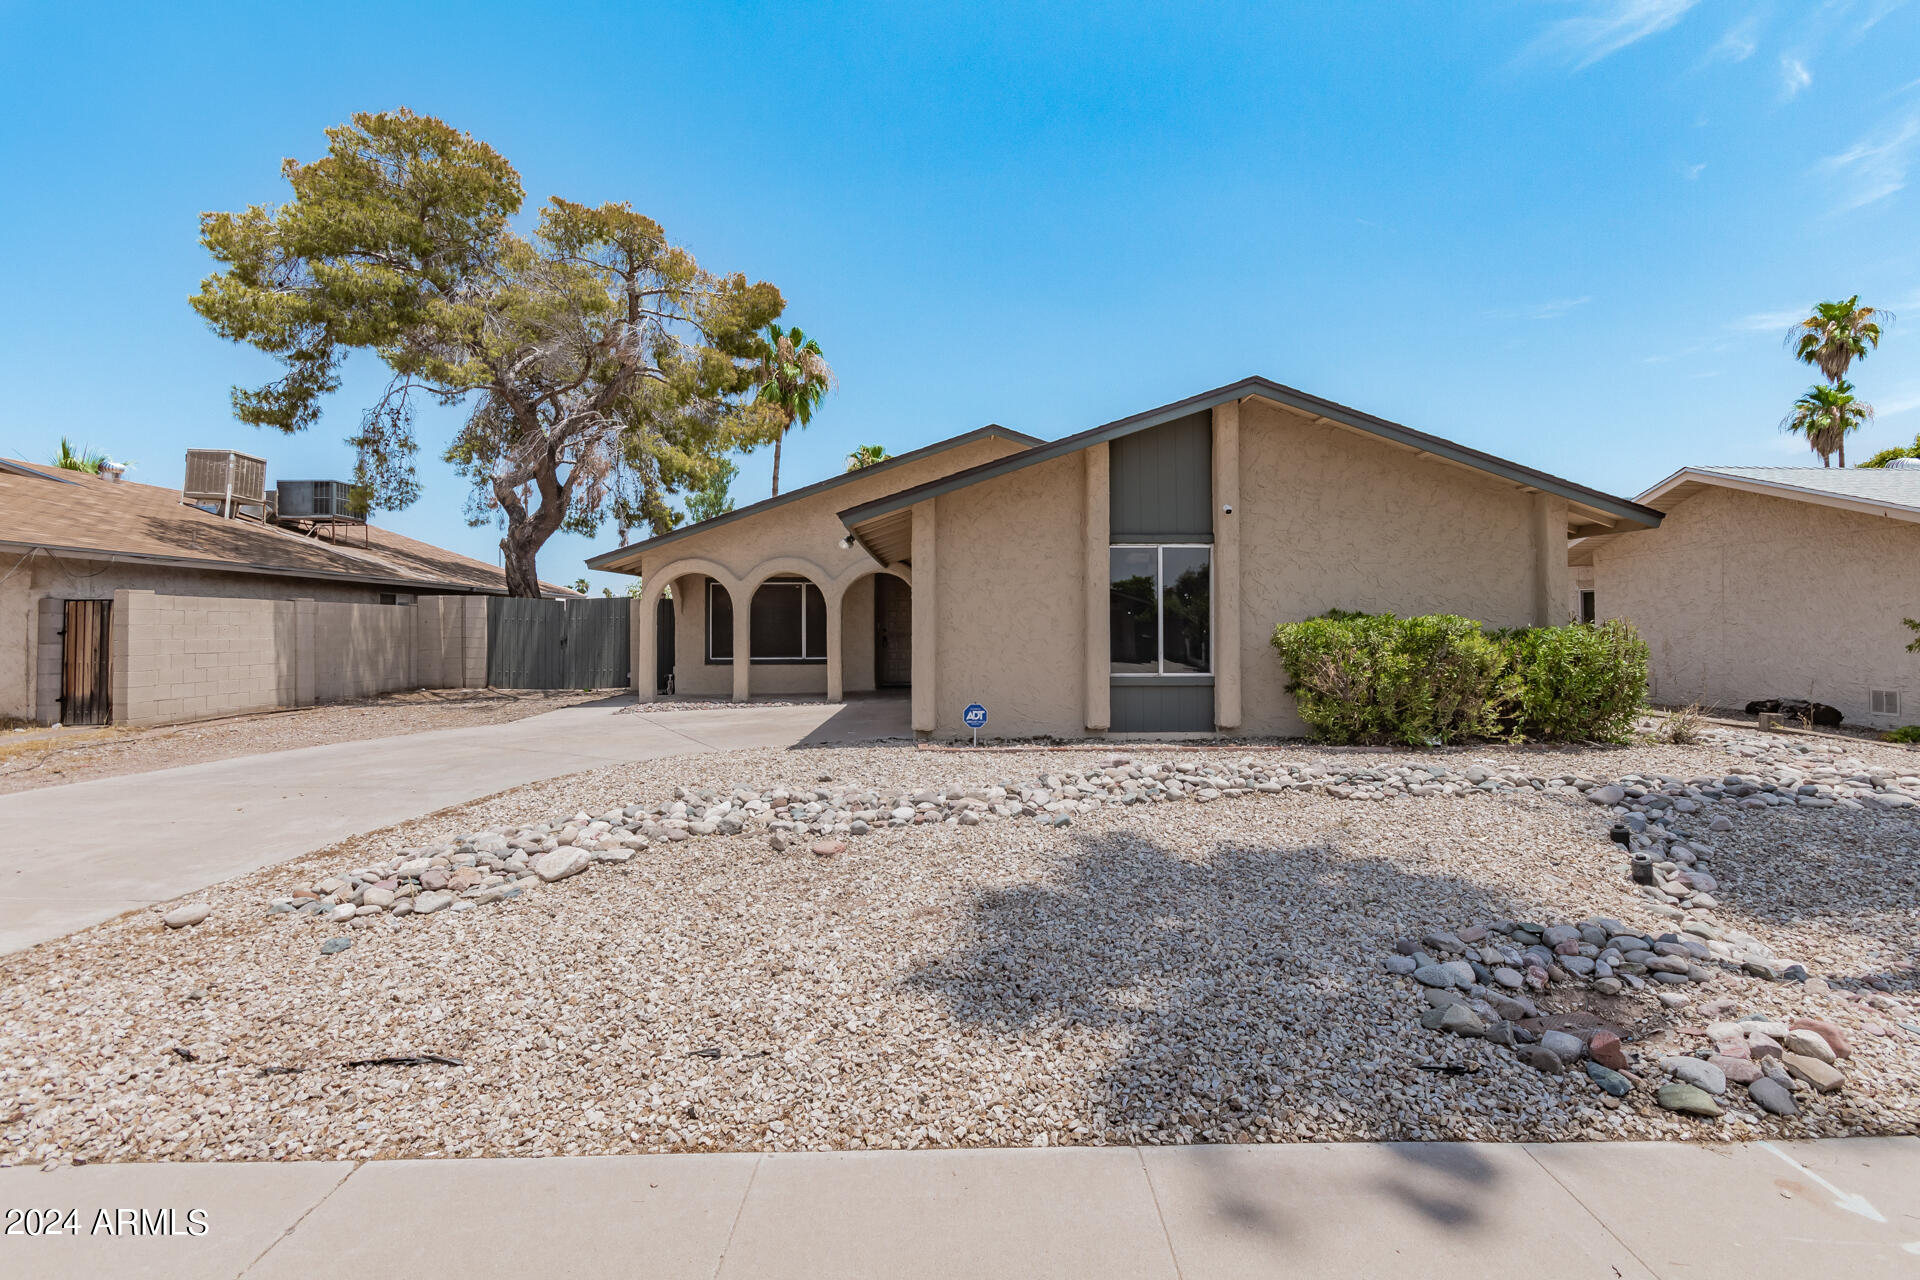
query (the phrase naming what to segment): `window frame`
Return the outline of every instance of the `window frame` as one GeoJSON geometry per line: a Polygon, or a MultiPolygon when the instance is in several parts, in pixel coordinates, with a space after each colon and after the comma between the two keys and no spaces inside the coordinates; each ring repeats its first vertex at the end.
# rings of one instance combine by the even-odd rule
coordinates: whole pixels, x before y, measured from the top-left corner
{"type": "Polygon", "coordinates": [[[1109,678],[1115,681],[1211,681],[1215,675],[1212,665],[1212,639],[1217,621],[1216,599],[1211,578],[1214,546],[1212,542],[1109,542],[1109,551],[1151,549],[1155,552],[1155,584],[1154,595],[1156,634],[1156,672],[1118,672],[1112,670],[1112,641],[1109,635],[1109,678]],[[1205,550],[1208,573],[1208,599],[1207,634],[1208,666],[1204,672],[1166,670],[1165,577],[1164,552],[1169,549],[1205,550]]]}
{"type": "MultiPolygon", "coordinates": [[[[814,657],[805,656],[808,646],[808,613],[806,592],[808,588],[818,591],[825,603],[825,593],[808,578],[782,575],[763,580],[754,590],[753,596],[766,587],[796,588],[800,595],[800,618],[801,656],[789,657],[752,655],[749,665],[824,665],[827,660],[825,655],[814,657]]],[[[735,656],[715,657],[713,652],[715,588],[725,591],[725,586],[709,576],[706,580],[705,607],[705,665],[732,666],[735,656]]],[[[751,643],[751,618],[752,596],[748,600],[749,618],[749,643],[751,643]]],[[[728,590],[730,609],[738,609],[738,603],[728,590]]],[[[826,636],[819,637],[824,648],[826,636]]]]}

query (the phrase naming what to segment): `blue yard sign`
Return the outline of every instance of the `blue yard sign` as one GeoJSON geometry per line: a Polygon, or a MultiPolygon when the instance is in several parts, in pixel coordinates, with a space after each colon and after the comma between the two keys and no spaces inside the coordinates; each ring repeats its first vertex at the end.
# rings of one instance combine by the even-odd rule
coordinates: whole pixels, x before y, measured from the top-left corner
{"type": "Polygon", "coordinates": [[[974,703],[967,706],[963,712],[963,722],[973,730],[974,745],[978,746],[978,731],[988,723],[988,713],[983,704],[974,703]]]}

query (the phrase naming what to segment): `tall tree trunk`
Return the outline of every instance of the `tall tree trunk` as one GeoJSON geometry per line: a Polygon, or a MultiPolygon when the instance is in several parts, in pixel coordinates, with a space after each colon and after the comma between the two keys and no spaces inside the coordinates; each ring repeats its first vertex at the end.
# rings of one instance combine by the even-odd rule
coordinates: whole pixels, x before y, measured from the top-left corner
{"type": "Polygon", "coordinates": [[[785,426],[776,437],[772,476],[772,496],[777,497],[779,492],[781,457],[782,445],[785,432],[785,426]]]}
{"type": "Polygon", "coordinates": [[[559,480],[556,467],[550,456],[532,480],[541,502],[530,514],[519,492],[511,485],[496,479],[493,483],[494,494],[508,520],[506,535],[501,540],[504,573],[509,597],[537,598],[542,595],[536,564],[538,551],[564,522],[571,495],[571,477],[565,486],[559,480]]]}
{"type": "Polygon", "coordinates": [[[1846,466],[1845,457],[1844,434],[1838,446],[1838,455],[1839,465],[1843,470],[1846,466]]]}

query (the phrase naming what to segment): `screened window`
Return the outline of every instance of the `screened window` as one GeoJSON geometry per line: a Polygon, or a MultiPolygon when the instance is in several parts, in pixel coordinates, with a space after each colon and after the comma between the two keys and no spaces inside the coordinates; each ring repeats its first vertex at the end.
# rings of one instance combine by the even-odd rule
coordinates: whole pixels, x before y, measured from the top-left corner
{"type": "MultiPolygon", "coordinates": [[[[763,584],[754,594],[750,607],[749,628],[752,662],[825,662],[826,652],[826,605],[818,586],[800,579],[773,579],[763,584]]],[[[733,601],[721,584],[708,580],[707,662],[730,663],[733,659],[733,601]]]]}
{"type": "Polygon", "coordinates": [[[1202,675],[1211,673],[1210,546],[1172,545],[1118,545],[1110,548],[1110,671],[1124,676],[1202,675]]]}

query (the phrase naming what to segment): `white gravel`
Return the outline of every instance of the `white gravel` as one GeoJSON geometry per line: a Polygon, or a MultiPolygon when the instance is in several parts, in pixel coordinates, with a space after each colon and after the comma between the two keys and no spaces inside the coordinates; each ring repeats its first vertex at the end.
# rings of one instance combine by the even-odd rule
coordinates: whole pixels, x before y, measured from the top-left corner
{"type": "MultiPolygon", "coordinates": [[[[642,853],[480,910],[346,926],[262,913],[265,899],[433,838],[671,796],[674,786],[854,785],[898,789],[984,785],[1084,766],[1072,753],[940,753],[878,747],[726,753],[624,766],[533,785],[192,895],[213,908],[205,924],[166,929],[160,906],[0,960],[0,1160],[249,1159],[1260,1140],[1674,1138],[1910,1133],[1919,1128],[1920,1009],[1913,963],[1920,922],[1915,810],[1725,806],[1735,829],[1711,836],[1721,924],[1752,933],[1830,982],[1774,983],[1725,972],[1701,990],[1751,1013],[1829,1018],[1853,1039],[1845,1091],[1800,1099],[1801,1117],[1682,1118],[1655,1107],[1652,1076],[1616,1105],[1582,1076],[1543,1076],[1495,1045],[1422,1031],[1410,983],[1379,968],[1398,936],[1504,918],[1550,922],[1600,913],[1646,929],[1662,925],[1626,882],[1606,811],[1568,792],[1346,799],[1310,791],[1092,811],[1057,829],[1018,820],[881,828],[830,858],[770,850],[763,836],[707,837],[642,853]],[[465,1064],[347,1067],[347,1060],[427,1053],[465,1064]],[[352,948],[322,956],[320,942],[343,935],[352,948]]],[[[1536,774],[1715,776],[1754,767],[1719,745],[1606,749],[1470,749],[1431,754],[1249,750],[1234,757],[1376,766],[1477,761],[1536,774]]],[[[1703,1046],[1646,992],[1609,999],[1553,991],[1542,1009],[1594,1008],[1622,1028],[1641,1061],[1703,1046]]],[[[1849,753],[1909,773],[1913,753],[1848,743],[1849,753]]],[[[1191,757],[1136,747],[1136,762],[1191,757]]]]}

